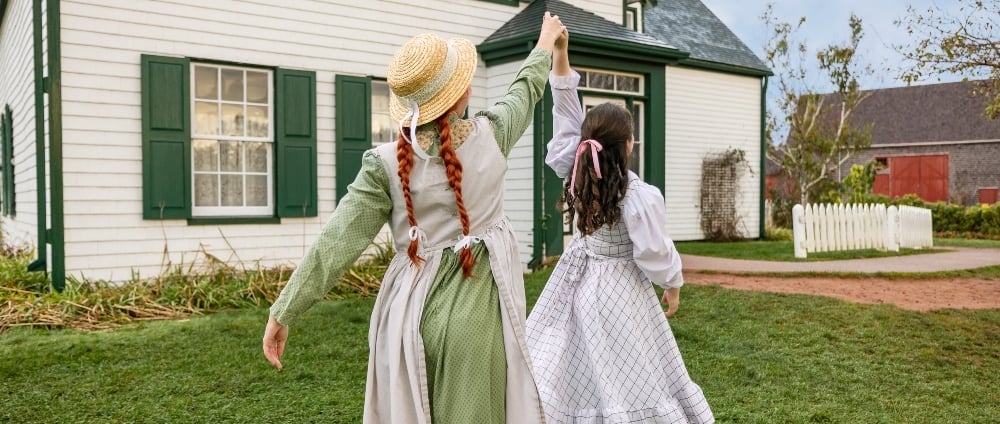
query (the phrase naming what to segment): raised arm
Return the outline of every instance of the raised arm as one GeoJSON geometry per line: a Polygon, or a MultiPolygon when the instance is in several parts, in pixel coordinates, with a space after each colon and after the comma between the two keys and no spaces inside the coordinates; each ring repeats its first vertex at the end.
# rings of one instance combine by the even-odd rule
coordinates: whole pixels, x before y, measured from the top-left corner
{"type": "Polygon", "coordinates": [[[580,131],[583,118],[583,114],[577,90],[580,76],[570,68],[568,57],[568,31],[557,40],[553,54],[553,69],[549,78],[553,101],[553,137],[547,145],[546,164],[550,166],[560,178],[565,178],[571,171],[575,156],[575,152],[580,140],[580,131]]]}
{"type": "Polygon", "coordinates": [[[488,117],[501,151],[506,156],[521,137],[532,121],[534,105],[540,100],[545,84],[545,77],[552,65],[552,54],[556,41],[565,28],[559,20],[558,16],[553,16],[546,12],[541,28],[538,43],[523,63],[515,78],[508,88],[507,93],[491,107],[477,114],[488,117]]]}

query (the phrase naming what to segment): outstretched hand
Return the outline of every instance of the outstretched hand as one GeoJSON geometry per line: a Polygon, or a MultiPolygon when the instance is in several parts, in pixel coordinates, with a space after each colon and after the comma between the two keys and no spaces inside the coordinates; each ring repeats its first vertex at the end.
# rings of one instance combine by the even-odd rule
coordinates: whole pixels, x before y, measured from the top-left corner
{"type": "Polygon", "coordinates": [[[679,306],[679,302],[680,288],[679,287],[675,288],[669,288],[664,290],[661,300],[664,304],[667,304],[668,308],[665,314],[668,318],[673,316],[677,311],[679,306]]]}
{"type": "Polygon", "coordinates": [[[273,316],[269,316],[263,339],[263,348],[264,354],[268,361],[279,370],[283,369],[280,359],[283,354],[288,335],[288,327],[280,324],[273,316]]]}

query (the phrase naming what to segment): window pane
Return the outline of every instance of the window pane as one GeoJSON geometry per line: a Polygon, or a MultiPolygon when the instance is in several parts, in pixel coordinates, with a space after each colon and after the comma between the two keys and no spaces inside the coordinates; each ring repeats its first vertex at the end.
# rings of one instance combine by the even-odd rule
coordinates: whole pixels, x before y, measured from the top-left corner
{"type": "Polygon", "coordinates": [[[218,107],[216,103],[199,102],[195,102],[195,134],[214,135],[219,134],[219,122],[218,107]]]}
{"type": "Polygon", "coordinates": [[[196,172],[201,171],[218,171],[218,149],[217,151],[218,142],[211,140],[203,140],[193,139],[194,159],[194,169],[196,172]]]}
{"type": "Polygon", "coordinates": [[[220,153],[221,171],[226,172],[242,172],[242,167],[240,143],[238,142],[219,142],[220,153]]]}
{"type": "Polygon", "coordinates": [[[633,128],[634,134],[633,136],[635,141],[642,141],[642,137],[641,118],[643,115],[643,104],[637,102],[633,104],[632,118],[633,116],[633,128]]]}
{"type": "Polygon", "coordinates": [[[590,72],[588,75],[588,85],[590,88],[601,89],[614,90],[614,75],[606,74],[602,73],[590,72]]]}
{"type": "Polygon", "coordinates": [[[248,175],[246,178],[246,202],[247,206],[267,206],[267,175],[248,175]]]}
{"type": "Polygon", "coordinates": [[[221,206],[243,206],[243,175],[221,175],[221,193],[222,197],[221,206]]]}
{"type": "Polygon", "coordinates": [[[246,145],[247,167],[246,172],[257,172],[266,173],[268,169],[268,152],[270,144],[268,143],[256,142],[247,142],[246,145]]]}
{"type": "Polygon", "coordinates": [[[584,71],[578,71],[579,75],[580,74],[581,78],[579,82],[578,87],[585,87],[589,86],[587,84],[588,72],[584,71]]]}
{"type": "Polygon", "coordinates": [[[642,144],[636,141],[633,145],[632,153],[630,159],[630,170],[637,174],[638,176],[643,177],[641,172],[642,152],[642,144]]]}
{"type": "Polygon", "coordinates": [[[216,68],[200,66],[195,66],[195,97],[201,99],[218,99],[218,73],[216,68]]]}
{"type": "Polygon", "coordinates": [[[243,105],[222,104],[222,134],[229,136],[244,136],[244,116],[243,105]]]}
{"type": "Polygon", "coordinates": [[[248,104],[247,109],[246,132],[248,137],[259,137],[263,138],[268,136],[269,123],[268,110],[267,106],[249,106],[248,104]]]}
{"type": "Polygon", "coordinates": [[[222,100],[227,101],[236,101],[240,102],[244,101],[243,84],[243,71],[234,69],[221,69],[222,96],[222,100]]]}
{"type": "Polygon", "coordinates": [[[195,190],[195,206],[206,206],[210,207],[214,206],[218,206],[218,178],[216,174],[195,174],[194,178],[195,190]]]}
{"type": "Polygon", "coordinates": [[[618,91],[639,92],[638,87],[639,83],[639,79],[636,77],[618,75],[616,76],[617,88],[618,91]]]}
{"type": "Polygon", "coordinates": [[[389,109],[389,91],[387,83],[376,81],[371,82],[372,112],[373,114],[382,113],[388,113],[389,109]]]}
{"type": "Polygon", "coordinates": [[[392,141],[393,129],[393,123],[388,115],[373,115],[372,120],[372,141],[373,145],[377,145],[392,141]]]}
{"type": "Polygon", "coordinates": [[[246,74],[247,96],[246,102],[259,103],[268,103],[268,82],[267,78],[268,74],[264,72],[247,71],[246,74]]]}

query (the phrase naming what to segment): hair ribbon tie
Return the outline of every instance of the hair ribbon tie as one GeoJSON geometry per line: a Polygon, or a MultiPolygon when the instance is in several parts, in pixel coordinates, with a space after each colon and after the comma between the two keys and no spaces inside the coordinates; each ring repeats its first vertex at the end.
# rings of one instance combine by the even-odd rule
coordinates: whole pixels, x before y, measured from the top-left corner
{"type": "Polygon", "coordinates": [[[602,176],[598,159],[598,152],[604,150],[602,146],[597,140],[591,139],[580,141],[575,157],[571,178],[570,191],[575,197],[575,183],[579,161],[588,146],[591,146],[591,151],[594,169],[597,179],[602,179],[602,176]]]}

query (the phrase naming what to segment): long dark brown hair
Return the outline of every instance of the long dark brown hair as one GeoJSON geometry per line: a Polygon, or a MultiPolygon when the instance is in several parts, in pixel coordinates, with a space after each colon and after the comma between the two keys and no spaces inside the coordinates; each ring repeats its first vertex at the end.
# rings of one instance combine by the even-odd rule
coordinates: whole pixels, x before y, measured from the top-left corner
{"type": "Polygon", "coordinates": [[[628,187],[629,153],[629,143],[633,135],[633,120],[630,112],[622,106],[611,103],[604,103],[591,109],[585,116],[581,129],[581,140],[594,139],[602,145],[602,150],[597,154],[602,177],[598,179],[594,169],[593,159],[588,147],[578,159],[575,180],[575,189],[571,192],[571,176],[566,180],[560,204],[571,227],[574,223],[582,235],[589,235],[605,224],[616,224],[621,218],[620,202],[624,197],[628,187]]]}
{"type": "MultiPolygon", "coordinates": [[[[450,112],[442,115],[435,120],[439,133],[440,146],[439,153],[445,164],[448,183],[454,193],[463,235],[469,235],[471,223],[462,197],[462,182],[463,170],[462,165],[452,145],[451,128],[449,117],[450,112]]],[[[404,138],[403,134],[408,133],[409,128],[403,128],[397,141],[398,176],[400,177],[410,227],[417,226],[411,194],[409,176],[413,166],[413,149],[409,141],[404,138]]],[[[474,263],[474,259],[471,248],[463,248],[459,252],[464,275],[470,278],[474,263]]],[[[423,258],[417,255],[419,240],[411,240],[407,253],[412,262],[418,265],[423,262],[423,258]]]]}

